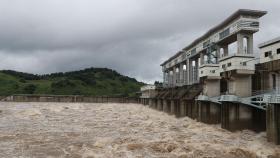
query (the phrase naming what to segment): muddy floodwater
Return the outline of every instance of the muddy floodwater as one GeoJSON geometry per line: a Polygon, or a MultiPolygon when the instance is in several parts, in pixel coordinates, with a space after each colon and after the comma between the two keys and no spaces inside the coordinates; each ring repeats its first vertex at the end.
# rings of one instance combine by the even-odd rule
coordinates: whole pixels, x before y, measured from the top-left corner
{"type": "Polygon", "coordinates": [[[71,158],[98,158],[133,157],[153,157],[188,158],[205,157],[210,158],[214,157],[229,158],[245,158],[268,157],[273,158],[280,157],[280,147],[266,141],[266,133],[256,133],[247,130],[239,132],[232,133],[222,129],[217,124],[216,126],[203,124],[186,117],[179,119],[159,111],[151,109],[142,105],[132,104],[105,104],[63,103],[14,103],[0,102],[0,158],[7,158],[17,157],[28,158],[50,158],[54,157],[71,158]]]}

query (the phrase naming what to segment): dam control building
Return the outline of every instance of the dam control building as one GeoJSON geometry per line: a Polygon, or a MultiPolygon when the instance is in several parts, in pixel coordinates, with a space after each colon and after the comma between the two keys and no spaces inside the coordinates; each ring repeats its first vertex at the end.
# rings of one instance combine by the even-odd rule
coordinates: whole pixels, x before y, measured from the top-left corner
{"type": "Polygon", "coordinates": [[[222,128],[232,131],[247,129],[257,131],[266,131],[268,140],[280,145],[280,94],[279,90],[280,84],[280,37],[258,45],[260,53],[254,52],[254,34],[258,32],[260,28],[260,24],[259,19],[268,12],[256,10],[240,9],[234,13],[222,22],[191,43],[161,64],[163,75],[163,88],[156,88],[154,96],[141,98],[143,102],[156,109],[161,110],[179,117],[188,116],[199,121],[210,124],[221,124],[222,128]]]}

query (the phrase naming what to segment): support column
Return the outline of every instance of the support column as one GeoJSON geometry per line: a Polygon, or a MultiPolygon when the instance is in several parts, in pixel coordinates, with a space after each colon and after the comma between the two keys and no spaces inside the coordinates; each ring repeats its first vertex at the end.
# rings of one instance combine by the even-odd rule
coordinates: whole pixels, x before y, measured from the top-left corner
{"type": "MultiPolygon", "coordinates": [[[[223,48],[224,51],[223,54],[224,52],[223,56],[228,56],[229,52],[228,47],[228,45],[225,45],[220,48],[223,48]]],[[[221,53],[221,52],[220,51],[220,53],[221,53]]]]}
{"type": "Polygon", "coordinates": [[[163,72],[163,84],[166,85],[167,83],[166,84],[167,77],[165,69],[163,72]]]}
{"type": "Polygon", "coordinates": [[[204,53],[200,53],[200,65],[203,65],[205,63],[204,58],[204,53]]]}
{"type": "Polygon", "coordinates": [[[180,117],[182,117],[186,116],[186,110],[185,101],[181,100],[180,101],[180,117]]]}
{"type": "Polygon", "coordinates": [[[194,100],[187,100],[185,101],[186,111],[186,115],[191,118],[194,119],[196,119],[198,114],[198,110],[197,106],[198,107],[195,102],[194,100]]]}
{"type": "Polygon", "coordinates": [[[153,102],[151,98],[149,98],[147,99],[149,107],[152,107],[153,109],[153,102]]]}
{"type": "Polygon", "coordinates": [[[213,103],[206,101],[198,101],[198,121],[200,121],[204,123],[211,124],[219,124],[221,121],[221,105],[213,103]]]}
{"type": "Polygon", "coordinates": [[[168,109],[167,100],[164,99],[163,102],[163,110],[164,112],[168,112],[168,109]]]}
{"type": "Polygon", "coordinates": [[[189,100],[187,100],[186,103],[186,115],[191,118],[192,114],[192,108],[191,104],[189,100]]]}
{"type": "Polygon", "coordinates": [[[267,106],[266,117],[266,124],[267,140],[270,142],[272,142],[278,145],[280,144],[280,108],[280,104],[270,104],[267,106]]]}
{"type": "Polygon", "coordinates": [[[152,101],[152,107],[155,109],[157,109],[157,99],[153,98],[151,99],[152,101]]]}
{"type": "Polygon", "coordinates": [[[170,74],[170,71],[167,71],[166,78],[167,76],[167,84],[168,88],[170,84],[170,76],[169,78],[170,74]]]}
{"type": "Polygon", "coordinates": [[[176,85],[177,72],[176,71],[176,66],[174,66],[173,69],[173,87],[177,86],[176,85]]]}
{"type": "Polygon", "coordinates": [[[253,34],[249,34],[251,35],[247,35],[247,48],[248,46],[247,50],[247,54],[253,54],[253,47],[254,49],[253,44],[253,34]]]}
{"type": "Polygon", "coordinates": [[[190,73],[189,69],[190,70],[189,62],[190,64],[189,59],[187,59],[186,63],[186,67],[185,74],[186,72],[185,80],[185,84],[188,85],[189,85],[190,82],[189,77],[189,71],[190,73]]]}
{"type": "Polygon", "coordinates": [[[191,85],[193,82],[193,71],[192,60],[189,60],[189,67],[188,72],[189,76],[189,80],[188,84],[191,85]]]}
{"type": "Polygon", "coordinates": [[[198,57],[195,61],[194,75],[194,81],[196,84],[199,80],[198,73],[199,62],[198,57]]]}
{"type": "Polygon", "coordinates": [[[240,33],[238,33],[237,36],[237,54],[244,54],[243,38],[244,36],[240,33]]]}
{"type": "Polygon", "coordinates": [[[180,84],[180,66],[175,68],[176,70],[176,86],[179,86],[180,84]]]}
{"type": "Polygon", "coordinates": [[[220,51],[221,47],[217,45],[216,46],[216,50],[217,48],[216,53],[217,59],[216,63],[218,64],[219,62],[219,58],[221,58],[221,53],[220,55],[221,52],[220,51]]]}
{"type": "Polygon", "coordinates": [[[237,103],[227,102],[222,102],[221,111],[221,122],[222,128],[226,129],[230,131],[234,131],[248,129],[259,132],[265,130],[265,120],[264,122],[265,116],[265,111],[258,109],[245,105],[237,103]]]}
{"type": "Polygon", "coordinates": [[[173,71],[169,71],[168,79],[169,85],[170,88],[173,84],[173,71]]]}
{"type": "Polygon", "coordinates": [[[175,110],[173,111],[175,111],[175,115],[176,117],[180,117],[180,100],[178,99],[177,98],[174,102],[175,106],[175,110]]]}
{"type": "Polygon", "coordinates": [[[163,100],[159,99],[157,101],[157,110],[162,111],[162,101],[163,100]]]}
{"type": "Polygon", "coordinates": [[[180,85],[183,85],[184,81],[184,74],[183,65],[185,64],[181,63],[180,62],[179,73],[179,79],[180,83],[179,81],[180,85]]]}
{"type": "Polygon", "coordinates": [[[175,101],[173,100],[171,100],[170,107],[170,114],[175,114],[175,101]]]}

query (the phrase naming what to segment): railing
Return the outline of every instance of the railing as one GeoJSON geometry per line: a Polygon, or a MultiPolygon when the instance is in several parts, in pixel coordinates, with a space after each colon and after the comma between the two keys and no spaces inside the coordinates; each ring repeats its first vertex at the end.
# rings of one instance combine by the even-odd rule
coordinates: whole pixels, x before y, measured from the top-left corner
{"type": "Polygon", "coordinates": [[[276,87],[276,88],[269,90],[258,90],[252,91],[252,96],[256,95],[267,94],[280,94],[280,87],[276,87]]]}

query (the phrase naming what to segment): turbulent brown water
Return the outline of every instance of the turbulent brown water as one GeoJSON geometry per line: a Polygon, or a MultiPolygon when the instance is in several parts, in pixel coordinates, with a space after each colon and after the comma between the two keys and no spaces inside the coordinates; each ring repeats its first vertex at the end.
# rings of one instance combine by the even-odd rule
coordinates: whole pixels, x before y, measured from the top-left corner
{"type": "Polygon", "coordinates": [[[280,147],[266,141],[265,133],[261,133],[257,134],[248,130],[232,133],[222,129],[218,126],[213,126],[200,123],[186,117],[179,119],[161,112],[151,109],[142,105],[132,104],[94,104],[72,103],[12,103],[0,102],[0,158],[23,157],[31,157],[41,158],[50,157],[73,157],[94,158],[98,157],[102,158],[125,157],[153,157],[188,158],[205,157],[210,158],[214,157],[229,158],[245,158],[268,157],[273,158],[280,157],[280,147]]]}

